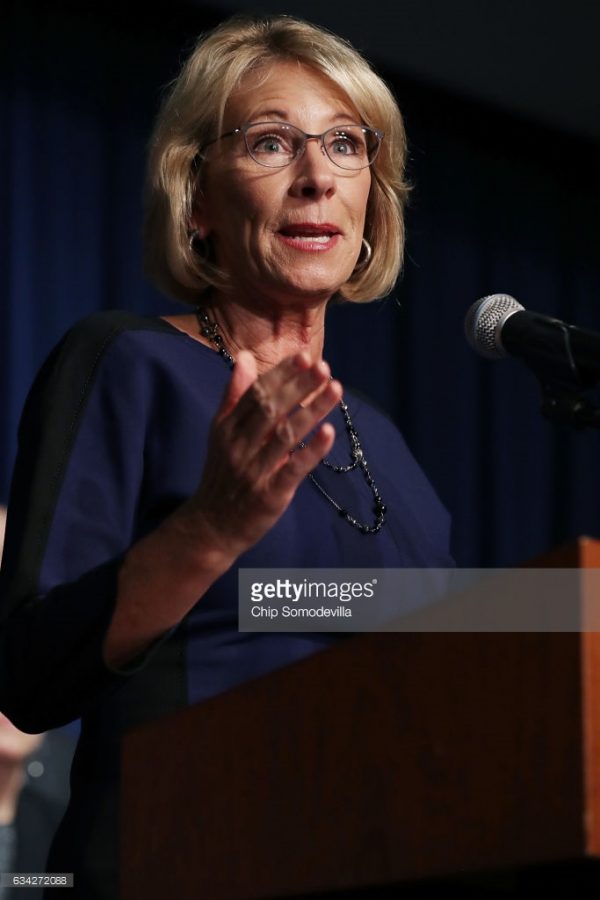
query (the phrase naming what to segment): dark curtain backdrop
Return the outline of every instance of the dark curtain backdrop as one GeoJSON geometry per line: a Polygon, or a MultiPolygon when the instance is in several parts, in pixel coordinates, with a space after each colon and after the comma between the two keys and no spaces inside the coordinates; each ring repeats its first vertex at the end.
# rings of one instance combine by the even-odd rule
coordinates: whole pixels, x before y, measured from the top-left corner
{"type": "MultiPolygon", "coordinates": [[[[404,276],[390,299],[363,307],[347,305],[331,310],[327,355],[339,377],[366,393],[397,421],[454,519],[454,555],[462,565],[511,565],[582,533],[600,536],[600,436],[595,432],[572,433],[542,420],[536,380],[515,362],[491,363],[476,359],[461,333],[467,307],[482,294],[501,291],[514,294],[525,306],[600,330],[599,205],[598,147],[418,86],[385,71],[405,112],[411,145],[412,202],[408,215],[408,253],[404,276]]],[[[0,501],[7,496],[19,415],[30,382],[47,352],[75,320],[99,308],[119,307],[152,314],[176,310],[142,279],[140,228],[144,149],[163,84],[175,74],[180,57],[199,31],[217,22],[215,16],[166,3],[160,14],[141,4],[39,3],[24,1],[6,5],[0,69],[0,294],[1,312],[0,501]]]]}

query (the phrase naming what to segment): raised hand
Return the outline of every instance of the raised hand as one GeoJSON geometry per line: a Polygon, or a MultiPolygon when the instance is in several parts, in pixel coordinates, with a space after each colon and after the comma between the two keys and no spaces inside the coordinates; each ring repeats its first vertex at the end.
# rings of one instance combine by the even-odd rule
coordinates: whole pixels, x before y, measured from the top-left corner
{"type": "Polygon", "coordinates": [[[288,507],[300,482],[330,450],[335,436],[332,425],[318,423],[339,401],[343,390],[339,382],[330,380],[329,367],[322,362],[312,364],[304,353],[289,357],[258,378],[255,360],[250,352],[240,353],[231,379],[211,427],[206,463],[199,489],[158,527],[130,549],[121,568],[115,610],[105,638],[103,651],[106,664],[117,668],[127,663],[181,619],[237,558],[269,531],[288,507]],[[316,427],[314,435],[299,449],[299,443],[316,427]]]}
{"type": "Polygon", "coordinates": [[[239,353],[233,374],[211,428],[206,466],[199,489],[190,502],[203,520],[217,546],[236,557],[254,544],[273,526],[289,505],[300,482],[330,450],[335,437],[334,428],[327,423],[321,425],[302,449],[298,446],[341,399],[342,388],[339,382],[330,380],[330,369],[324,361],[312,364],[306,354],[300,353],[286,359],[258,378],[254,357],[249,351],[239,353]]]}

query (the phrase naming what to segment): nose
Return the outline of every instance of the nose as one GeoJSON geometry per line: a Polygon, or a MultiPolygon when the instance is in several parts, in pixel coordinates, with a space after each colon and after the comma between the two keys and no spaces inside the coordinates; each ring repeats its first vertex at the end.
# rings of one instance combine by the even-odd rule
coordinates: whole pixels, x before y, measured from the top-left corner
{"type": "Polygon", "coordinates": [[[307,197],[313,199],[332,196],[336,190],[335,172],[333,170],[333,165],[327,157],[320,138],[307,138],[302,155],[291,164],[294,172],[294,176],[290,189],[290,195],[297,197],[307,197]]]}

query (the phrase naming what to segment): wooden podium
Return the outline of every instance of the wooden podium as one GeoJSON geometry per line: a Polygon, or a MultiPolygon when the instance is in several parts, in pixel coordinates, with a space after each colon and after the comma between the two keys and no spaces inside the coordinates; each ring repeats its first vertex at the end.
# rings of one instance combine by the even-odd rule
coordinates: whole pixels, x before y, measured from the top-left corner
{"type": "MultiPolygon", "coordinates": [[[[128,735],[124,745],[122,804],[122,899],[236,900],[393,885],[405,880],[600,856],[600,633],[430,634],[384,634],[356,635],[325,651],[128,735]]],[[[600,567],[600,543],[585,539],[538,562],[545,567],[600,567]]]]}

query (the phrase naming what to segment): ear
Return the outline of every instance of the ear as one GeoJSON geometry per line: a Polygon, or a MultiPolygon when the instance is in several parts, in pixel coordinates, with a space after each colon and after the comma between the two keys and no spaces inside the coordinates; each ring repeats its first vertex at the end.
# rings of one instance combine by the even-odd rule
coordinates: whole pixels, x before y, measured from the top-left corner
{"type": "Polygon", "coordinates": [[[199,238],[203,240],[207,238],[210,233],[211,229],[204,196],[201,190],[197,190],[194,200],[192,214],[189,221],[189,229],[196,232],[199,238]]]}
{"type": "Polygon", "coordinates": [[[190,232],[195,232],[199,238],[203,240],[207,238],[210,232],[206,219],[201,210],[195,205],[194,211],[189,221],[189,228],[190,232]]]}

